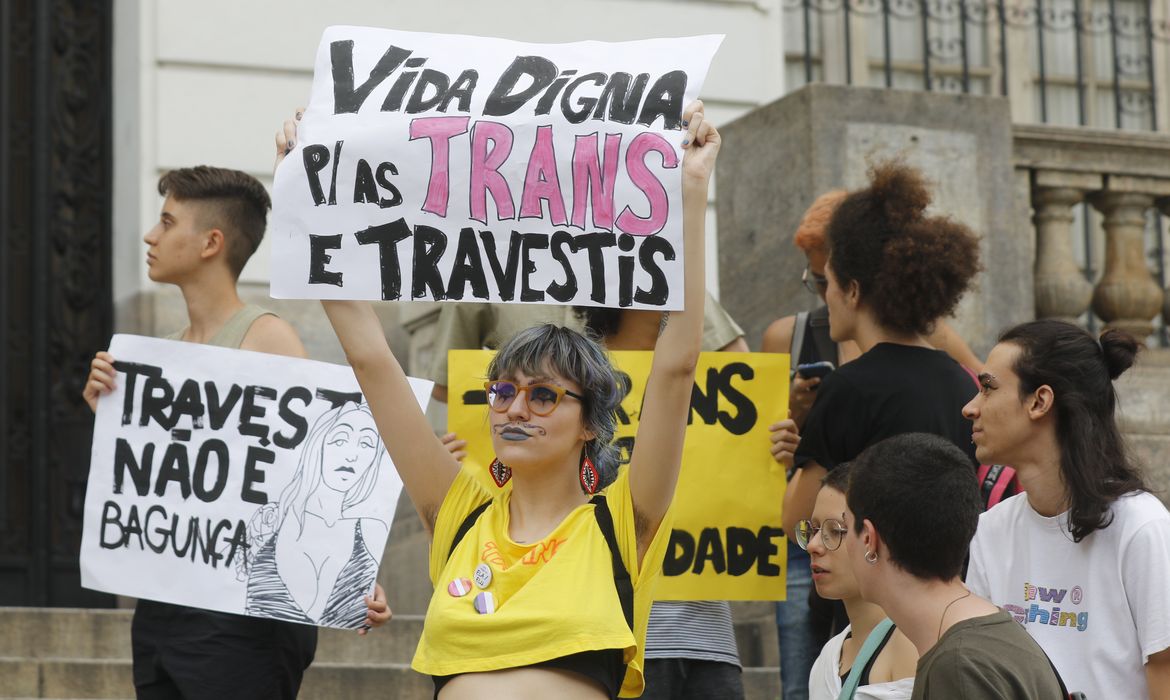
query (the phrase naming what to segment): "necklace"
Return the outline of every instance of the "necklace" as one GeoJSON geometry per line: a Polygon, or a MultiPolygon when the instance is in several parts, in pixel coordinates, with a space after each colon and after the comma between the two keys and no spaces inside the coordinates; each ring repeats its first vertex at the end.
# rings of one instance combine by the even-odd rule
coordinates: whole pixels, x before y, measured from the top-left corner
{"type": "Polygon", "coordinates": [[[942,614],[940,617],[938,632],[936,636],[936,642],[941,638],[941,634],[943,630],[943,624],[945,620],[945,617],[950,608],[956,603],[970,596],[972,591],[967,590],[965,594],[958,597],[949,602],[944,609],[942,614]]]}

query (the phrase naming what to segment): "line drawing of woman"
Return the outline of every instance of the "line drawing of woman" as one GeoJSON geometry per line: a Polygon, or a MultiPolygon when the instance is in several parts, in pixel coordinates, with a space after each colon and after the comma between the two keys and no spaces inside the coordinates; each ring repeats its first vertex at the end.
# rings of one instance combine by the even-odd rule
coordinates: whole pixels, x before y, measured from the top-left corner
{"type": "Polygon", "coordinates": [[[380,554],[369,546],[385,543],[390,525],[380,517],[372,517],[375,504],[362,507],[375,490],[385,451],[367,404],[347,403],[325,412],[316,420],[302,448],[296,472],[277,500],[258,509],[249,528],[255,554],[251,558],[247,579],[246,612],[251,615],[334,627],[357,628],[364,623],[368,609],[363,597],[374,588],[380,554]]]}

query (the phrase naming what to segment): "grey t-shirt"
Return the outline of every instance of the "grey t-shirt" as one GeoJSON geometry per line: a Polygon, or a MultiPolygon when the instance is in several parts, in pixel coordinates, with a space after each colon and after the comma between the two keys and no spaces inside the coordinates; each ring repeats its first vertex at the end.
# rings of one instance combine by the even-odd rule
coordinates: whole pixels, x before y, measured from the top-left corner
{"type": "Polygon", "coordinates": [[[1053,669],[1043,651],[1019,623],[1004,611],[959,622],[946,631],[936,645],[918,660],[912,700],[1057,700],[1062,697],[1060,686],[1053,669]]]}

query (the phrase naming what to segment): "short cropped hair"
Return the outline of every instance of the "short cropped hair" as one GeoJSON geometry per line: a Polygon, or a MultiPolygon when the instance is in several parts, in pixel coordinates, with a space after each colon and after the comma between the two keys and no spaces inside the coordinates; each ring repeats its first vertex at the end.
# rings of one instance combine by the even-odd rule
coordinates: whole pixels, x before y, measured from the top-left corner
{"type": "Polygon", "coordinates": [[[267,213],[271,208],[271,200],[263,185],[255,178],[241,171],[207,166],[198,166],[172,170],[161,176],[158,183],[159,194],[184,202],[200,202],[199,225],[206,229],[217,228],[224,232],[227,263],[237,280],[247,262],[257,249],[264,236],[267,213]]]}
{"type": "Polygon", "coordinates": [[[491,380],[512,377],[521,372],[534,377],[551,371],[577,383],[582,388],[584,425],[596,436],[585,444],[586,452],[598,470],[602,488],[616,478],[619,459],[619,449],[613,442],[617,424],[617,411],[628,389],[612,365],[605,351],[594,341],[572,329],[549,324],[542,324],[522,330],[501,346],[489,365],[486,373],[491,380]]]}
{"type": "Polygon", "coordinates": [[[888,438],[868,447],[853,461],[846,501],[854,519],[854,531],[862,533],[864,519],[870,521],[888,548],[891,562],[918,579],[949,581],[959,576],[983,508],[974,467],[968,455],[948,440],[933,434],[909,433],[888,438]]]}
{"type": "Polygon", "coordinates": [[[978,237],[965,225],[944,216],[927,216],[925,212],[931,201],[931,195],[921,172],[895,161],[877,165],[870,170],[870,187],[849,193],[835,208],[827,230],[830,256],[828,263],[842,288],[856,280],[859,287],[861,302],[871,309],[882,326],[901,333],[929,334],[938,318],[951,315],[981,269],[978,237]]]}

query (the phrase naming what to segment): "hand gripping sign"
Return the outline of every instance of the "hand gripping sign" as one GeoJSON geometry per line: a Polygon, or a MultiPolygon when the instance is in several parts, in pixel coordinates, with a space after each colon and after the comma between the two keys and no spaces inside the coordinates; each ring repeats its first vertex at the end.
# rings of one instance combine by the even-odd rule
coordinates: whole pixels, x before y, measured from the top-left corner
{"type": "MultiPolygon", "coordinates": [[[[367,613],[363,597],[372,591],[402,485],[350,368],[307,360],[165,340],[116,335],[109,350],[117,360],[117,388],[98,402],[84,516],[81,556],[82,586],[102,591],[220,611],[326,626],[352,628],[363,625],[367,613]]],[[[425,407],[431,382],[410,379],[416,400],[425,407]]]]}
{"type": "MultiPolygon", "coordinates": [[[[655,598],[659,600],[775,600],[784,599],[787,549],[781,525],[781,508],[786,482],[783,468],[771,458],[769,426],[787,412],[788,356],[779,354],[710,352],[701,354],[696,374],[681,469],[673,504],[674,524],[655,598]]],[[[488,490],[497,491],[487,467],[493,458],[483,377],[492,355],[491,351],[450,351],[448,428],[469,442],[463,468],[478,476],[488,490]]],[[[653,352],[615,351],[610,354],[615,365],[629,380],[630,391],[622,402],[615,438],[627,463],[634,448],[640,410],[653,352]]]]}
{"type": "Polygon", "coordinates": [[[318,50],[310,102],[298,127],[296,143],[275,174],[272,231],[272,295],[278,298],[395,299],[552,303],[672,310],[682,308],[681,136],[683,107],[697,97],[720,36],[610,43],[530,44],[498,39],[339,26],[326,29],[318,50]]]}

